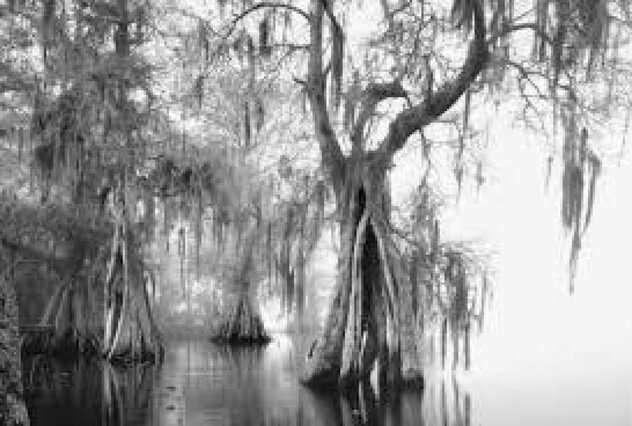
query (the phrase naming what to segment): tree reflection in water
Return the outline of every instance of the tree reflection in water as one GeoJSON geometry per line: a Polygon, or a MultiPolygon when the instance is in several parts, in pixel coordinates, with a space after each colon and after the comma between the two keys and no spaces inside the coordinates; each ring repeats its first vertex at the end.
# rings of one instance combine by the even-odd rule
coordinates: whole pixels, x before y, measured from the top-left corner
{"type": "Polygon", "coordinates": [[[384,425],[469,426],[472,406],[470,396],[459,387],[455,379],[428,379],[424,392],[406,391],[389,395],[377,394],[369,383],[362,384],[355,392],[343,395],[333,392],[314,392],[299,385],[296,376],[296,360],[290,339],[279,336],[267,346],[232,348],[203,341],[173,341],[168,345],[164,365],[158,370],[150,366],[114,367],[100,362],[60,363],[39,357],[26,360],[24,377],[27,403],[34,426],[73,425],[129,426],[274,425],[329,426],[384,425]]]}
{"type": "Polygon", "coordinates": [[[151,417],[153,377],[155,369],[154,365],[144,364],[136,365],[119,368],[114,367],[104,362],[102,368],[103,392],[102,396],[103,400],[101,409],[102,419],[101,426],[118,426],[143,424],[147,418],[151,417]]]}
{"type": "Polygon", "coordinates": [[[451,380],[451,390],[446,385],[446,379],[436,379],[424,392],[412,391],[403,391],[377,399],[369,383],[363,384],[356,392],[339,396],[339,404],[332,400],[332,404],[338,406],[332,424],[344,426],[399,425],[417,425],[470,426],[471,410],[471,400],[469,394],[459,389],[456,379],[451,380]]]}
{"type": "Polygon", "coordinates": [[[108,426],[146,425],[151,417],[152,389],[154,377],[154,367],[146,364],[122,367],[115,367],[104,362],[81,360],[73,363],[57,361],[40,355],[26,358],[23,365],[24,373],[25,397],[32,425],[53,426],[97,425],[108,426]]]}

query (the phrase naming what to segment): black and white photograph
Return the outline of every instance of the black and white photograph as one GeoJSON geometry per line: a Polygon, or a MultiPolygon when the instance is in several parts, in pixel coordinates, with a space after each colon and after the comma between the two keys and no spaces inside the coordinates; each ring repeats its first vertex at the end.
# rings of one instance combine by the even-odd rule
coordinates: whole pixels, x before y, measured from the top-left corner
{"type": "Polygon", "coordinates": [[[632,115],[632,0],[0,0],[0,426],[632,426],[632,272],[632,115]]]}

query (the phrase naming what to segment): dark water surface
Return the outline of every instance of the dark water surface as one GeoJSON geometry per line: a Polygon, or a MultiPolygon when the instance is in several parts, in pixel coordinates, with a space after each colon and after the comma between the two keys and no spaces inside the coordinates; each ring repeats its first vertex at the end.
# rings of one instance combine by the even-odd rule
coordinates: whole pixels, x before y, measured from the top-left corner
{"type": "Polygon", "coordinates": [[[144,366],[122,369],[95,362],[71,365],[66,365],[39,358],[26,360],[24,364],[27,402],[33,426],[144,425],[170,426],[235,425],[428,425],[470,425],[470,397],[459,392],[456,383],[441,383],[436,392],[429,388],[424,392],[410,392],[388,397],[376,395],[369,387],[362,388],[357,398],[342,397],[336,393],[316,393],[301,386],[297,381],[295,362],[291,341],[286,336],[279,336],[264,348],[228,348],[200,340],[170,341],[167,346],[165,361],[160,369],[144,366]]]}

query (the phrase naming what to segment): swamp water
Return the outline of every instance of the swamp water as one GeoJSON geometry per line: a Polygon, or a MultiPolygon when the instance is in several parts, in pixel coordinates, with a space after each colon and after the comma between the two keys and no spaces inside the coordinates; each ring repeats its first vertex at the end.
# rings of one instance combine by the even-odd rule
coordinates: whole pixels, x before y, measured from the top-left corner
{"type": "Polygon", "coordinates": [[[287,336],[279,335],[267,346],[259,348],[230,348],[202,340],[181,340],[167,342],[164,364],[159,368],[144,366],[122,369],[95,362],[70,365],[57,363],[41,358],[28,359],[23,363],[27,403],[33,426],[122,426],[153,425],[157,426],[248,425],[345,425],[469,425],[472,403],[469,395],[461,391],[454,380],[430,382],[424,392],[408,392],[388,397],[376,397],[369,388],[361,389],[358,397],[352,400],[333,393],[318,393],[302,387],[297,381],[295,355],[291,341],[287,336]]]}

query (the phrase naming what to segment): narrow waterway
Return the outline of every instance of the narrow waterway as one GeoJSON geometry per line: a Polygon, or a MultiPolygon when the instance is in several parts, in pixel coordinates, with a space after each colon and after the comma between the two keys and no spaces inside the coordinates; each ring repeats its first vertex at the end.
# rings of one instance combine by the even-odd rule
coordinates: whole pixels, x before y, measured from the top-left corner
{"type": "Polygon", "coordinates": [[[317,393],[300,386],[297,380],[295,359],[290,338],[280,334],[267,346],[260,348],[229,348],[201,340],[181,340],[168,342],[164,365],[159,369],[147,366],[124,369],[110,367],[100,363],[66,365],[39,358],[27,360],[24,367],[28,406],[33,426],[140,425],[170,426],[227,425],[442,425],[469,425],[472,402],[469,395],[460,392],[456,382],[432,384],[425,392],[409,392],[387,397],[375,395],[369,387],[360,390],[356,398],[347,398],[334,393],[317,393]]]}

